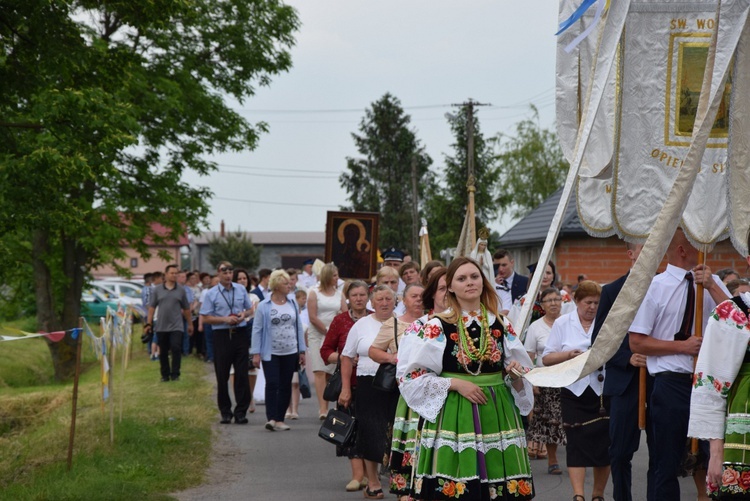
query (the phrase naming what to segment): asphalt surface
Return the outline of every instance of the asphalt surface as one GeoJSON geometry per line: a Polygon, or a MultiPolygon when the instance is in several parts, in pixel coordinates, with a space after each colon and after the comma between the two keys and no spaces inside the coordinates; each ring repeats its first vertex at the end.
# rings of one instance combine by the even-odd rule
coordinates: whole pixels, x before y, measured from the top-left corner
{"type": "MultiPolygon", "coordinates": [[[[249,425],[220,425],[217,418],[211,464],[203,484],[195,488],[173,494],[178,500],[185,501],[247,499],[255,501],[296,499],[313,501],[348,500],[363,499],[363,492],[345,492],[344,487],[351,478],[349,460],[335,457],[334,446],[317,437],[319,426],[316,398],[300,401],[300,419],[286,421],[292,430],[270,432],[264,429],[266,419],[264,405],[258,405],[255,414],[249,414],[249,425]]],[[[537,501],[571,500],[573,496],[565,465],[565,453],[562,447],[558,453],[563,472],[561,476],[548,475],[546,460],[532,460],[537,501]]],[[[647,456],[644,433],[633,463],[633,501],[645,501],[645,487],[647,456]]],[[[691,478],[680,479],[682,500],[696,500],[696,490],[691,478]]],[[[592,474],[590,469],[587,473],[586,498],[591,498],[592,474]]],[[[605,491],[605,499],[612,500],[611,479],[605,491]]],[[[385,489],[385,499],[397,499],[385,489]]],[[[387,477],[382,477],[382,485],[387,487],[387,477]]]]}

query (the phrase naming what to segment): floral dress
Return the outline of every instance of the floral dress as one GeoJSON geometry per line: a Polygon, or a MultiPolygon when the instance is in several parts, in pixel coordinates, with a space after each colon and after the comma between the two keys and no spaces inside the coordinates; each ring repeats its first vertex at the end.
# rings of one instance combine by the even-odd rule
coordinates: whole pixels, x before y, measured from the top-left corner
{"type": "Polygon", "coordinates": [[[412,495],[421,500],[524,500],[533,498],[534,490],[521,415],[529,413],[534,405],[532,385],[524,379],[522,391],[516,391],[503,376],[503,369],[512,360],[518,360],[526,371],[531,368],[531,360],[505,318],[477,312],[463,312],[462,318],[466,333],[463,344],[457,326],[437,317],[431,319],[415,333],[403,338],[399,355],[398,372],[401,393],[407,404],[423,418],[416,451],[409,459],[414,472],[412,495]],[[487,399],[486,405],[475,405],[455,391],[449,391],[451,378],[466,379],[481,387],[487,399]],[[487,348],[483,361],[474,361],[466,355],[468,342],[478,349],[483,339],[487,348]]]}
{"type": "Polygon", "coordinates": [[[724,439],[723,470],[721,485],[707,484],[708,494],[715,499],[750,499],[750,415],[747,410],[750,403],[750,324],[748,320],[748,308],[750,304],[750,292],[723,302],[716,307],[708,321],[697,363],[693,381],[688,436],[701,439],[724,439]]]}

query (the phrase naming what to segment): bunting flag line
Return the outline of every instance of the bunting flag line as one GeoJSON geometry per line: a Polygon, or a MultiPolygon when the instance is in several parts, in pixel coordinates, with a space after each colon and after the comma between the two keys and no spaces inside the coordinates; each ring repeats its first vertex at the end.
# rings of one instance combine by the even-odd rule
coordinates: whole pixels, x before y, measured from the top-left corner
{"type": "Polygon", "coordinates": [[[45,337],[53,342],[58,342],[63,339],[66,333],[69,332],[73,333],[74,339],[76,338],[80,329],[76,328],[63,331],[44,332],[34,333],[24,331],[19,329],[11,328],[7,328],[5,329],[24,335],[20,336],[14,336],[0,335],[0,342],[5,341],[12,341],[42,337],[45,337]]]}

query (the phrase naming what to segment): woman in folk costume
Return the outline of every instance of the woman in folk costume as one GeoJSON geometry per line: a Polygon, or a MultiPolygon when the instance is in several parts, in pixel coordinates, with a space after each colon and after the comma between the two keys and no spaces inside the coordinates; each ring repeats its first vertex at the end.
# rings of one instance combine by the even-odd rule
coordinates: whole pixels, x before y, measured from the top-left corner
{"type": "Polygon", "coordinates": [[[533,499],[534,491],[521,414],[528,414],[533,406],[533,388],[522,376],[531,366],[531,361],[506,319],[497,313],[497,296],[476,261],[460,256],[451,263],[446,276],[448,291],[446,302],[450,309],[433,317],[418,331],[403,338],[398,364],[399,389],[408,406],[424,418],[414,468],[413,497],[424,500],[450,499],[471,500],[533,499]]]}
{"type": "MultiPolygon", "coordinates": [[[[745,292],[718,305],[709,318],[696,365],[691,400],[688,436],[710,441],[710,457],[707,474],[707,491],[713,499],[750,499],[750,421],[748,410],[750,403],[750,324],[749,320],[750,293],[745,292]]],[[[750,249],[750,233],[748,233],[748,249],[750,249]]],[[[746,259],[750,267],[750,254],[746,259]]]]}

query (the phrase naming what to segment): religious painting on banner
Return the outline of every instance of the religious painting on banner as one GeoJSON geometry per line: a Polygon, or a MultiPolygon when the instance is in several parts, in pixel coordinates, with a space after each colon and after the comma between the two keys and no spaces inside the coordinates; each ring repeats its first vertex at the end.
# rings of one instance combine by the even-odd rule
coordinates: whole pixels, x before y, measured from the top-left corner
{"type": "Polygon", "coordinates": [[[368,280],[376,274],[377,268],[379,220],[379,213],[361,212],[346,212],[328,211],[327,216],[325,253],[325,262],[333,262],[338,268],[341,279],[359,279],[368,280]]]}
{"type": "MultiPolygon", "coordinates": [[[[628,241],[643,241],[647,236],[685,159],[691,142],[712,34],[716,26],[716,4],[712,2],[694,3],[689,8],[674,2],[646,2],[632,1],[620,44],[617,90],[612,185],[612,215],[615,231],[628,241]]],[[[730,96],[733,78],[730,72],[723,90],[722,98],[701,163],[701,167],[682,218],[682,225],[694,245],[711,245],[727,236],[727,178],[726,173],[730,96]]]]}

